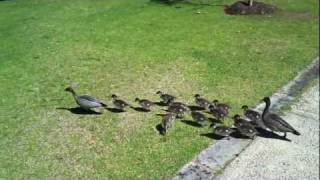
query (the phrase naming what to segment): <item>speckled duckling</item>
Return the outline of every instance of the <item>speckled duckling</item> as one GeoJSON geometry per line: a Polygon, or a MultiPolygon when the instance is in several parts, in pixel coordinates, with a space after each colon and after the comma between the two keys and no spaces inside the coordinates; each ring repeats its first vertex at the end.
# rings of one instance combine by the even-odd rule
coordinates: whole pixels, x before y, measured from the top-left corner
{"type": "Polygon", "coordinates": [[[234,125],[237,129],[241,135],[248,137],[252,139],[254,139],[257,133],[257,131],[253,125],[251,124],[252,123],[243,119],[238,115],[235,115],[234,118],[234,125]]]}
{"type": "Polygon", "coordinates": [[[214,134],[222,137],[227,137],[228,141],[230,139],[230,135],[234,132],[235,132],[235,129],[232,128],[227,126],[222,125],[218,126],[214,123],[210,125],[211,128],[212,126],[214,134]]]}
{"type": "Polygon", "coordinates": [[[160,99],[161,98],[163,103],[168,104],[171,102],[172,102],[177,98],[169,94],[164,93],[161,91],[157,91],[156,95],[157,94],[160,95],[160,99]]]}
{"type": "Polygon", "coordinates": [[[170,101],[169,106],[179,106],[185,108],[187,111],[188,107],[185,103],[179,102],[171,102],[170,101]]]}
{"type": "Polygon", "coordinates": [[[244,116],[245,116],[252,121],[252,124],[256,127],[258,127],[264,129],[268,128],[264,125],[264,124],[262,120],[262,117],[260,113],[254,110],[250,109],[249,108],[247,105],[243,105],[241,108],[243,109],[243,112],[244,116]]]}
{"type": "Polygon", "coordinates": [[[80,95],[82,96],[77,95],[73,88],[71,87],[67,87],[65,90],[65,91],[70,92],[73,96],[76,102],[82,109],[87,110],[94,109],[92,108],[106,107],[107,105],[102,102],[91,96],[85,95],[80,95]]]}
{"type": "Polygon", "coordinates": [[[247,121],[247,120],[241,118],[240,115],[236,114],[233,118],[235,127],[237,127],[237,128],[243,125],[252,126],[254,129],[254,126],[253,126],[251,121],[247,121]]]}
{"type": "Polygon", "coordinates": [[[217,100],[215,100],[211,103],[213,104],[215,109],[219,109],[222,113],[223,112],[225,116],[229,116],[228,115],[230,109],[230,106],[224,103],[219,103],[219,101],[217,100]]]}
{"type": "Polygon", "coordinates": [[[296,135],[300,135],[300,133],[296,130],[288,123],[278,115],[269,111],[269,108],[271,104],[270,98],[269,97],[265,97],[263,100],[266,104],[266,106],[263,112],[262,117],[263,122],[271,131],[282,132],[284,133],[284,136],[282,137],[286,138],[287,132],[288,132],[292,133],[296,135]]]}
{"type": "Polygon", "coordinates": [[[129,104],[122,100],[118,99],[118,96],[114,94],[111,96],[112,100],[113,103],[116,108],[121,110],[124,111],[126,107],[130,106],[129,105],[129,104]]]}
{"type": "Polygon", "coordinates": [[[135,98],[135,102],[138,102],[141,107],[146,110],[150,111],[151,107],[155,104],[154,103],[146,99],[143,99],[135,98]]]}
{"type": "Polygon", "coordinates": [[[199,106],[205,109],[209,108],[209,107],[212,103],[209,101],[203,98],[198,94],[196,94],[194,95],[195,101],[195,103],[199,106]]]}
{"type": "Polygon", "coordinates": [[[227,117],[228,114],[226,113],[227,112],[219,108],[215,108],[215,107],[214,105],[210,105],[209,107],[210,113],[220,121],[223,121],[225,117],[227,117]]]}
{"type": "Polygon", "coordinates": [[[173,113],[169,113],[165,114],[162,118],[161,126],[163,130],[163,133],[166,134],[168,130],[172,125],[175,118],[175,114],[173,113]]]}
{"type": "Polygon", "coordinates": [[[186,111],[186,109],[184,107],[180,106],[169,106],[167,111],[168,111],[172,113],[176,114],[176,117],[181,118],[183,117],[186,111]]]}
{"type": "Polygon", "coordinates": [[[202,126],[206,124],[207,121],[208,123],[208,120],[206,116],[200,112],[196,111],[192,111],[191,114],[192,117],[194,121],[195,121],[201,125],[202,125],[202,126]]]}

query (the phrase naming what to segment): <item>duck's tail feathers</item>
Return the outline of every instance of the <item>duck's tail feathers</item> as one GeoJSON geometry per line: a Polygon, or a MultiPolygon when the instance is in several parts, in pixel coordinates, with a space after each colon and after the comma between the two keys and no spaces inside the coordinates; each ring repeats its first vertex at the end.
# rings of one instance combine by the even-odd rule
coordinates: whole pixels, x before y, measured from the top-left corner
{"type": "Polygon", "coordinates": [[[293,134],[298,135],[302,135],[297,131],[295,130],[294,129],[293,134]]]}

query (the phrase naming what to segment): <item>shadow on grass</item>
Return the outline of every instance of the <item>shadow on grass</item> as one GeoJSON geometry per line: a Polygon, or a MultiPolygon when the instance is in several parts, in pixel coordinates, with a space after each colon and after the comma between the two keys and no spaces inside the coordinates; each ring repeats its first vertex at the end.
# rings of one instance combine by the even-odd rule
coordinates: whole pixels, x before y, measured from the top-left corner
{"type": "Polygon", "coordinates": [[[220,136],[213,133],[206,133],[204,134],[200,134],[200,136],[204,136],[208,138],[216,140],[220,140],[224,138],[223,136],[220,136]]]}
{"type": "Polygon", "coordinates": [[[202,125],[197,122],[189,120],[182,120],[180,121],[188,125],[199,128],[204,126],[202,126],[202,125]]]}
{"type": "Polygon", "coordinates": [[[164,106],[168,106],[168,104],[161,101],[159,102],[153,102],[155,105],[163,107],[164,106]]]}
{"type": "Polygon", "coordinates": [[[164,4],[168,5],[172,5],[178,3],[178,2],[182,2],[184,0],[150,0],[150,2],[155,3],[164,4]]]}
{"type": "Polygon", "coordinates": [[[107,110],[113,113],[121,113],[126,112],[124,110],[115,108],[107,108],[109,107],[105,108],[107,110]]]}
{"type": "Polygon", "coordinates": [[[201,111],[205,110],[205,108],[197,106],[194,106],[192,105],[187,107],[192,111],[201,111]]]}
{"type": "Polygon", "coordinates": [[[159,133],[161,135],[165,135],[166,133],[165,129],[164,129],[160,123],[156,125],[156,129],[159,133]]]}
{"type": "Polygon", "coordinates": [[[221,123],[219,124],[224,123],[222,121],[215,118],[208,118],[209,122],[212,123],[221,123]]]}
{"type": "Polygon", "coordinates": [[[141,112],[150,112],[150,110],[140,107],[130,107],[136,111],[141,112]]]}
{"type": "Polygon", "coordinates": [[[55,108],[58,110],[66,110],[74,114],[83,115],[101,115],[102,113],[91,110],[86,110],[79,107],[71,108],[67,108],[61,107],[59,108],[55,108]]]}

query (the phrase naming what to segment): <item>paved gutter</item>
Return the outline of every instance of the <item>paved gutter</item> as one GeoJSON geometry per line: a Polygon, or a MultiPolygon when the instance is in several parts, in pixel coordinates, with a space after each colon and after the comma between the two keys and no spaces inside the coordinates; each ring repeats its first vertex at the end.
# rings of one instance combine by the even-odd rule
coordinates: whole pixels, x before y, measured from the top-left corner
{"type": "MultiPolygon", "coordinates": [[[[230,140],[221,140],[217,141],[201,152],[195,157],[187,164],[180,169],[177,174],[173,179],[176,180],[184,179],[188,180],[213,179],[219,175],[221,175],[225,167],[230,163],[243,151],[253,142],[252,140],[235,138],[231,138],[230,140]]],[[[297,75],[294,79],[284,86],[270,97],[272,104],[272,109],[278,109],[284,106],[289,105],[293,103],[296,96],[313,80],[319,76],[319,56],[313,62],[297,75]]],[[[264,104],[262,103],[256,107],[256,110],[260,111],[264,108],[264,104]]]]}

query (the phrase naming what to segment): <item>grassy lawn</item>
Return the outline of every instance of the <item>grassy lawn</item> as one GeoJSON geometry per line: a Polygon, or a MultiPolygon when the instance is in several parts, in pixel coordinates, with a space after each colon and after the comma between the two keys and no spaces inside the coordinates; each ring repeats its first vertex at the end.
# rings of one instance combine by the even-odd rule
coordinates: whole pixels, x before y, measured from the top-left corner
{"type": "MultiPolygon", "coordinates": [[[[193,94],[198,93],[208,98],[228,102],[233,108],[232,113],[239,113],[242,104],[254,105],[261,97],[269,95],[292,78],[318,54],[318,0],[263,0],[280,8],[283,11],[272,16],[226,16],[220,6],[200,6],[180,3],[180,8],[149,2],[149,0],[76,0],[72,1],[58,0],[9,0],[0,2],[0,170],[0,179],[42,179],[52,177],[67,179],[81,178],[138,179],[165,179],[173,176],[178,169],[195,155],[210,144],[212,140],[200,134],[211,132],[209,128],[196,128],[177,121],[166,136],[159,135],[155,129],[161,118],[155,114],[163,112],[158,106],[152,113],[137,112],[131,109],[127,112],[118,114],[106,111],[101,115],[79,115],[58,108],[71,108],[76,106],[71,96],[63,91],[66,86],[73,85],[79,94],[90,94],[111,104],[110,94],[114,93],[132,103],[135,97],[148,98],[155,101],[159,100],[155,92],[160,89],[178,96],[179,100],[191,103],[193,94]],[[204,13],[195,14],[196,10],[204,13]]],[[[226,0],[222,3],[229,4],[234,1],[226,0]]]]}

